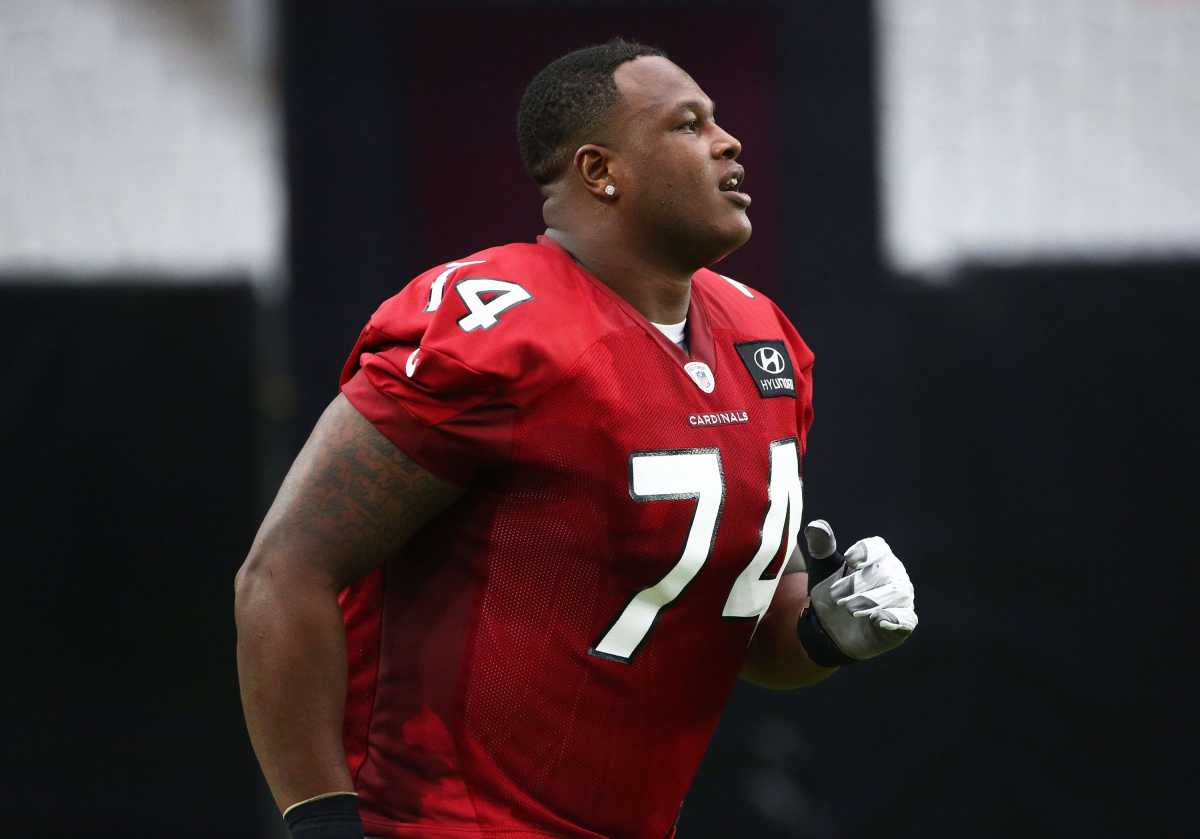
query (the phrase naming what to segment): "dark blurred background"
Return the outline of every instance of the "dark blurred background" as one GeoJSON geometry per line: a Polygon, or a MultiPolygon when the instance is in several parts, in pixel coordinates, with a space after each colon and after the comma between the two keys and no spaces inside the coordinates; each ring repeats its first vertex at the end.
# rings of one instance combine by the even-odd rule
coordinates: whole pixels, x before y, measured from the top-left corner
{"type": "Polygon", "coordinates": [[[540,234],[540,199],[520,171],[513,122],[522,86],[538,68],[569,49],[621,35],[662,46],[718,101],[720,122],[743,140],[756,237],[720,269],[776,298],[816,352],[816,419],[806,464],[806,516],[831,518],[844,543],[879,532],[906,561],[917,588],[921,628],[905,648],[808,691],[778,694],[739,685],[682,813],[681,837],[1179,836],[1194,833],[1198,563],[1190,532],[1197,500],[1196,328],[1200,327],[1200,4],[1159,0],[937,3],[932,0],[820,3],[317,3],[13,0],[0,11],[0,334],[6,386],[0,412],[5,474],[1,552],[10,575],[7,765],[0,815],[5,835],[273,837],[279,829],[244,734],[235,679],[231,580],[289,461],[336,388],[337,371],[369,312],[419,271],[490,245],[540,234]]]}

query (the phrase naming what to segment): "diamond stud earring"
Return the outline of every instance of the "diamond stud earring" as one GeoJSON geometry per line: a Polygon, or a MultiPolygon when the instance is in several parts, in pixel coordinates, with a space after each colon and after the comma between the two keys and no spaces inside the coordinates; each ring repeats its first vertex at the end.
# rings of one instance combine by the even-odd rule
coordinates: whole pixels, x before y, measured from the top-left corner
{"type": "Polygon", "coordinates": [[[607,184],[604,189],[605,194],[610,197],[614,196],[616,193],[616,187],[612,184],[607,184]]]}

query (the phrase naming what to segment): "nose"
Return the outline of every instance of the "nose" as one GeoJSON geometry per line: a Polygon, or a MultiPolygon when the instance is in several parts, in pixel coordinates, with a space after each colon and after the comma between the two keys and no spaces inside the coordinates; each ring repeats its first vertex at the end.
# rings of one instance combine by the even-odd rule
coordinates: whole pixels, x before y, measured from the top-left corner
{"type": "Polygon", "coordinates": [[[713,156],[716,158],[721,158],[729,160],[734,160],[740,155],[742,148],[740,141],[735,137],[723,129],[717,126],[718,135],[713,146],[713,156]]]}

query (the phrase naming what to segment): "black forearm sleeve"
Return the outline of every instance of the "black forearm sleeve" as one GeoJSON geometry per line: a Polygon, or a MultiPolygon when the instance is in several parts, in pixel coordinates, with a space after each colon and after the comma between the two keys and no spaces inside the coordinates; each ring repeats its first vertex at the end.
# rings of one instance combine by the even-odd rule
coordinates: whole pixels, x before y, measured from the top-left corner
{"type": "Polygon", "coordinates": [[[829,636],[817,617],[815,609],[811,605],[802,612],[797,627],[797,634],[811,661],[823,667],[834,667],[852,663],[856,661],[843,653],[829,636]]]}
{"type": "MultiPolygon", "coordinates": [[[[797,635],[811,661],[823,667],[835,667],[855,662],[845,655],[827,633],[818,618],[815,609],[811,604],[802,612],[797,625],[797,635]]],[[[808,586],[810,598],[814,587],[821,581],[845,568],[844,554],[835,550],[823,557],[814,557],[806,550],[806,563],[808,574],[808,586]]]]}
{"type": "Polygon", "coordinates": [[[283,818],[293,839],[364,839],[364,829],[359,815],[357,797],[349,792],[320,798],[302,803],[288,809],[283,818]]]}

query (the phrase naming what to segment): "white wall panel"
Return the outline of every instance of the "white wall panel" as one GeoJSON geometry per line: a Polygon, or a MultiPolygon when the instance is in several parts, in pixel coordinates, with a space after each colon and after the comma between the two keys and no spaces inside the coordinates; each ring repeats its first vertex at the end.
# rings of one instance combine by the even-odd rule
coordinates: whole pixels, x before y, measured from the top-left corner
{"type": "Polygon", "coordinates": [[[268,50],[270,3],[257,0],[171,0],[5,0],[0,5],[0,274],[35,272],[84,279],[141,271],[187,280],[227,271],[247,273],[267,285],[280,278],[284,212],[279,109],[268,50]]]}
{"type": "Polygon", "coordinates": [[[1200,3],[1193,0],[876,0],[880,85],[882,198],[887,255],[898,269],[944,278],[962,261],[1095,260],[1200,256],[1200,3]]]}

